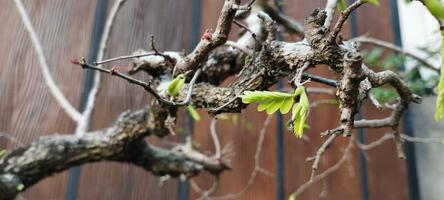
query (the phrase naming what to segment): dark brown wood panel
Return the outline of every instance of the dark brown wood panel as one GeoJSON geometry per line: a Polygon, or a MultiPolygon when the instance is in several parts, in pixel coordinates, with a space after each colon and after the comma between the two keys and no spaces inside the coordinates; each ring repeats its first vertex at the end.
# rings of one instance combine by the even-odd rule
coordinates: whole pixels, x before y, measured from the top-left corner
{"type": "MultiPolygon", "coordinates": [[[[149,38],[150,34],[154,35],[156,42],[156,47],[160,50],[171,50],[180,51],[189,47],[191,36],[191,20],[192,6],[186,1],[167,0],[163,1],[153,0],[139,0],[135,1],[127,1],[120,10],[112,30],[111,36],[105,56],[106,58],[130,54],[140,48],[149,50],[149,38]]],[[[82,170],[79,192],[79,199],[110,199],[176,199],[178,186],[176,180],[168,181],[160,188],[158,184],[159,178],[131,165],[104,162],[87,165],[82,170]]],[[[150,97],[142,88],[129,84],[125,81],[104,74],[103,79],[103,85],[99,94],[96,108],[93,114],[93,129],[99,129],[110,125],[123,110],[134,110],[146,106],[150,97]]],[[[118,62],[104,67],[110,67],[114,65],[127,66],[126,62],[118,62]]],[[[141,79],[148,78],[141,74],[136,76],[141,79]]]]}
{"type": "MultiPolygon", "coordinates": [[[[31,44],[29,36],[24,27],[13,1],[0,1],[0,21],[2,26],[0,37],[0,84],[0,131],[11,134],[24,143],[28,143],[40,136],[57,133],[63,134],[73,132],[74,124],[60,108],[50,93],[44,81],[36,54],[31,44]]],[[[54,79],[68,99],[77,107],[83,83],[83,72],[70,66],[70,58],[82,55],[87,55],[90,41],[92,22],[94,18],[96,2],[87,0],[68,1],[48,0],[40,1],[25,1],[25,6],[40,37],[54,79]]],[[[22,194],[27,199],[63,199],[68,173],[62,173],[46,179],[22,194]]],[[[15,146],[1,138],[2,144],[9,144],[1,148],[8,148],[15,146]]]]}
{"type": "MultiPolygon", "coordinates": [[[[395,145],[393,141],[389,141],[384,144],[368,152],[368,159],[369,191],[372,199],[408,199],[407,175],[405,161],[397,158],[396,149],[395,145]]],[[[373,37],[392,42],[395,36],[394,37],[391,15],[390,1],[381,1],[381,6],[377,7],[370,5],[365,5],[360,13],[358,13],[358,30],[359,34],[368,34],[373,37]]],[[[380,118],[389,115],[389,112],[379,112],[370,104],[364,109],[364,118],[380,118]]],[[[390,130],[384,129],[379,129],[377,130],[366,130],[366,141],[374,141],[390,130]]],[[[381,69],[375,68],[375,70],[380,71],[381,69]]]]}

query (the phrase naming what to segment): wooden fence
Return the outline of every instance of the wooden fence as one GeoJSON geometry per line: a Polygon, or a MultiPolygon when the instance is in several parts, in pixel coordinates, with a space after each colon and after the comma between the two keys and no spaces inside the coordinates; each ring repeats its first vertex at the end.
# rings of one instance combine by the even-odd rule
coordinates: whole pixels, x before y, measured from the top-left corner
{"type": "MultiPolygon", "coordinates": [[[[23,143],[28,143],[41,136],[52,134],[72,134],[75,124],[67,117],[54,100],[44,83],[36,55],[13,2],[4,0],[0,4],[0,64],[0,131],[11,134],[23,143]]],[[[128,0],[119,13],[113,28],[105,58],[126,55],[140,48],[148,49],[148,35],[154,35],[159,50],[191,50],[193,42],[206,28],[214,28],[223,0],[128,0]]],[[[107,11],[114,1],[99,0],[95,1],[87,0],[24,0],[26,8],[42,41],[52,74],[63,92],[74,105],[80,106],[85,83],[85,72],[68,63],[71,58],[91,55],[93,31],[104,15],[100,14],[98,6],[107,11]]],[[[338,125],[338,110],[333,106],[323,105],[311,111],[309,119],[310,128],[307,133],[307,140],[296,139],[288,130],[276,131],[283,125],[275,119],[268,128],[261,156],[261,166],[275,175],[271,177],[259,173],[253,185],[238,199],[268,199],[285,198],[307,180],[310,174],[310,164],[305,161],[306,157],[313,155],[325,138],[320,138],[319,133],[338,125]]],[[[405,161],[396,159],[395,145],[388,142],[366,153],[367,160],[355,149],[351,161],[335,173],[311,187],[297,199],[386,199],[409,199],[407,168],[405,161]]],[[[77,200],[104,199],[182,199],[199,197],[187,184],[181,184],[176,180],[168,180],[161,188],[158,183],[159,179],[139,168],[125,164],[102,162],[82,166],[79,177],[77,200]]],[[[238,192],[246,186],[254,166],[254,156],[259,131],[266,117],[264,113],[257,113],[254,108],[247,108],[242,114],[238,124],[225,120],[217,123],[222,144],[232,143],[236,154],[233,158],[233,170],[223,174],[215,196],[238,192]]],[[[102,128],[111,124],[122,111],[144,107],[150,97],[143,89],[109,76],[103,76],[103,84],[93,116],[92,129],[102,128]]],[[[357,34],[367,33],[382,40],[392,41],[396,36],[392,30],[392,15],[393,1],[381,1],[381,6],[364,5],[355,16],[357,27],[346,26],[344,36],[349,37],[354,30],[357,34]]],[[[65,199],[68,185],[68,170],[42,181],[22,194],[25,199],[65,199]]],[[[324,6],[326,0],[286,0],[284,4],[286,13],[301,21],[316,8],[324,6]]],[[[194,124],[193,135],[202,148],[212,152],[213,146],[209,131],[209,115],[201,111],[203,120],[194,124]]],[[[321,171],[334,164],[341,156],[348,138],[339,138],[321,161],[321,171]]],[[[201,188],[210,188],[213,178],[207,174],[203,174],[195,179],[201,188]]],[[[385,134],[383,130],[365,131],[366,141],[371,141],[385,134]]],[[[367,119],[388,113],[378,113],[369,107],[362,112],[367,119]]],[[[11,148],[17,145],[3,138],[0,142],[1,148],[11,148]]],[[[332,75],[325,67],[318,67],[313,73],[332,75]]],[[[150,138],[154,143],[161,144],[160,139],[150,138]]],[[[327,96],[310,96],[314,99],[327,96]]],[[[169,140],[181,140],[177,136],[169,140]]]]}

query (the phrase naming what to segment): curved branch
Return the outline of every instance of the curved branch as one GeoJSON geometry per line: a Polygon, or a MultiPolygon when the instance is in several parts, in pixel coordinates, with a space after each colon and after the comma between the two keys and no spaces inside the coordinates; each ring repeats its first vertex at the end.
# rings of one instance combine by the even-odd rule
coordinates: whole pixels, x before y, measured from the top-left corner
{"type": "Polygon", "coordinates": [[[209,157],[196,151],[189,152],[177,150],[168,150],[152,146],[145,142],[143,138],[152,134],[160,135],[164,135],[167,131],[162,123],[165,119],[165,110],[145,109],[129,113],[122,114],[117,121],[115,126],[107,129],[86,134],[82,137],[77,137],[74,135],[57,135],[45,137],[38,140],[27,146],[13,150],[3,157],[0,161],[0,199],[8,199],[12,198],[24,189],[53,174],[67,169],[71,167],[91,162],[104,161],[113,161],[129,163],[139,166],[157,175],[169,175],[174,176],[185,175],[188,177],[196,175],[202,170],[206,170],[214,174],[218,174],[230,168],[218,160],[209,157]],[[21,184],[23,188],[19,187],[21,184]]]}
{"type": "Polygon", "coordinates": [[[362,36],[360,37],[354,38],[349,41],[352,41],[362,43],[366,43],[371,44],[385,48],[398,53],[403,54],[416,60],[420,63],[426,68],[438,73],[440,73],[439,68],[437,68],[426,60],[411,52],[404,50],[400,47],[388,42],[374,38],[366,37],[367,36],[362,36]]]}

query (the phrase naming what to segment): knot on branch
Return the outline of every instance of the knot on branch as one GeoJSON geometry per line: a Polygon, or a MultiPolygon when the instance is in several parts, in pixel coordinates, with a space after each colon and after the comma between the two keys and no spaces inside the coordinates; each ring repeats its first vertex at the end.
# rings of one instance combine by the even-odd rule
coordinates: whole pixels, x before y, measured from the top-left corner
{"type": "Polygon", "coordinates": [[[327,30],[324,26],[323,26],[327,16],[325,11],[321,10],[318,8],[314,10],[312,14],[306,17],[304,21],[305,32],[304,36],[308,41],[311,46],[315,46],[321,42],[327,30]]]}

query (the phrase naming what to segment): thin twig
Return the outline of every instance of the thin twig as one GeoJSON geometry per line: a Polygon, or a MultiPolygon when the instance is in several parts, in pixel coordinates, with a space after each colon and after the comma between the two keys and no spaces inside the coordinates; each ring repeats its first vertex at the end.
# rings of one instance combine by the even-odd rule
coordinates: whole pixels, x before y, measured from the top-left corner
{"type": "Polygon", "coordinates": [[[394,134],[386,134],[384,135],[378,139],[368,144],[363,144],[358,141],[356,141],[358,148],[360,148],[362,150],[366,151],[383,144],[386,141],[394,138],[395,137],[394,134]]]}
{"type": "MultiPolygon", "coordinates": [[[[386,141],[395,138],[395,135],[392,133],[388,134],[386,134],[381,137],[378,139],[368,144],[363,144],[357,141],[357,146],[361,149],[367,151],[381,145],[386,141]]],[[[409,136],[404,134],[400,134],[400,137],[405,140],[409,142],[418,143],[442,143],[444,140],[444,138],[422,138],[409,136]]]]}
{"type": "Polygon", "coordinates": [[[382,110],[383,107],[382,106],[379,101],[378,101],[374,95],[370,94],[368,96],[371,102],[378,110],[382,110]]]}
{"type": "Polygon", "coordinates": [[[219,176],[216,175],[212,185],[208,190],[204,191],[202,191],[201,196],[196,200],[200,200],[209,199],[209,196],[216,191],[217,188],[219,184],[220,178],[219,180],[219,176]]]}
{"type": "Polygon", "coordinates": [[[337,135],[335,134],[331,135],[330,135],[328,139],[324,142],[318,150],[315,156],[311,158],[307,159],[307,161],[312,161],[313,159],[312,169],[310,179],[310,181],[314,179],[315,173],[319,166],[319,162],[320,162],[322,156],[325,152],[332,144],[337,135]]]}
{"type": "Polygon", "coordinates": [[[45,82],[49,89],[52,95],[61,107],[71,119],[77,122],[82,118],[81,113],[74,107],[72,105],[66,98],[58,87],[51,75],[47,61],[44,52],[43,48],[35,30],[29,17],[24,7],[24,6],[20,0],[14,0],[17,9],[18,9],[20,16],[31,39],[32,44],[37,54],[41,69],[45,82]]]}
{"type": "Polygon", "coordinates": [[[337,4],[337,0],[327,0],[326,6],[325,7],[325,11],[327,16],[324,23],[324,27],[329,28],[331,23],[333,19],[334,14],[336,9],[337,4]]]}
{"type": "Polygon", "coordinates": [[[331,33],[329,36],[328,41],[332,42],[335,40],[342,29],[342,27],[348,18],[351,13],[360,6],[367,2],[364,0],[357,0],[348,7],[342,12],[331,33]]]}
{"type": "Polygon", "coordinates": [[[219,111],[233,102],[240,97],[237,96],[241,94],[248,88],[248,87],[254,80],[265,72],[265,69],[261,69],[261,71],[260,71],[256,74],[245,84],[246,86],[246,87],[242,89],[239,93],[240,94],[236,94],[236,96],[231,99],[224,104],[210,111],[210,112],[214,114],[215,113],[219,112],[219,111]]]}
{"type": "Polygon", "coordinates": [[[94,62],[94,65],[99,65],[115,61],[120,60],[135,58],[138,58],[146,56],[155,55],[155,53],[151,52],[147,53],[146,53],[131,55],[121,56],[100,61],[94,62]]]}
{"type": "Polygon", "coordinates": [[[256,34],[249,28],[247,26],[236,20],[233,20],[234,25],[235,24],[241,28],[245,29],[246,31],[250,33],[253,38],[253,39],[257,41],[256,34]]]}
{"type": "Polygon", "coordinates": [[[267,175],[272,176],[272,174],[260,166],[260,157],[262,150],[263,144],[267,130],[268,127],[272,120],[272,115],[269,115],[264,122],[259,134],[259,136],[256,148],[256,152],[254,156],[255,164],[255,165],[246,186],[240,191],[236,193],[224,195],[225,196],[211,197],[208,198],[212,199],[236,199],[238,198],[248,190],[253,184],[256,178],[258,173],[263,173],[267,175]]]}
{"type": "Polygon", "coordinates": [[[154,52],[154,55],[156,55],[164,57],[164,59],[170,63],[171,65],[175,65],[176,62],[175,59],[168,55],[163,53],[159,52],[155,46],[154,36],[152,34],[150,37],[150,44],[151,48],[154,52]]]}
{"type": "Polygon", "coordinates": [[[210,132],[215,148],[215,157],[216,159],[220,159],[221,157],[221,147],[216,128],[217,120],[218,119],[214,118],[211,120],[210,127],[210,132]]]}
{"type": "MultiPolygon", "coordinates": [[[[100,89],[101,77],[100,73],[96,72],[94,75],[94,81],[92,87],[87,96],[87,99],[85,109],[82,114],[82,117],[78,123],[75,132],[76,136],[81,137],[86,133],[89,128],[91,121],[91,116],[94,109],[97,95],[100,89]]],[[[113,25],[118,12],[123,4],[127,0],[117,0],[114,4],[106,21],[105,24],[101,39],[97,56],[97,60],[102,60],[106,49],[107,42],[108,42],[111,31],[113,25]]],[[[97,68],[101,70],[101,65],[98,65],[97,68]]]]}
{"type": "Polygon", "coordinates": [[[442,143],[444,142],[444,138],[424,138],[414,137],[403,134],[401,134],[402,139],[403,139],[409,142],[422,143],[442,143]]]}
{"type": "MultiPolygon", "coordinates": [[[[303,184],[293,193],[292,192],[292,196],[296,197],[303,193],[303,192],[313,184],[319,181],[324,179],[339,169],[348,159],[353,148],[354,140],[355,139],[351,138],[348,145],[344,151],[343,155],[339,161],[334,165],[327,169],[323,172],[322,173],[315,176],[311,179],[303,184]]],[[[350,137],[354,137],[353,135],[350,137]]]]}
{"type": "Polygon", "coordinates": [[[184,106],[189,104],[191,100],[193,86],[197,80],[198,77],[201,72],[201,69],[198,69],[193,76],[193,77],[188,85],[187,95],[186,95],[185,99],[181,102],[176,102],[167,100],[163,98],[159,95],[155,89],[151,88],[151,84],[134,78],[126,74],[120,72],[114,69],[115,68],[109,69],[99,68],[99,67],[89,64],[84,60],[82,62],[76,61],[72,63],[77,64],[83,67],[84,68],[96,70],[102,72],[108,73],[108,74],[116,76],[128,81],[130,83],[141,86],[142,87],[148,92],[152,94],[160,103],[162,103],[173,106],[184,106]]]}
{"type": "Polygon", "coordinates": [[[405,50],[400,47],[388,42],[374,38],[372,38],[365,36],[359,36],[361,37],[354,38],[349,41],[372,44],[377,46],[382,47],[387,49],[398,53],[403,54],[416,60],[420,63],[426,68],[438,73],[439,73],[439,68],[436,67],[432,64],[428,62],[428,61],[413,53],[405,50]]]}
{"type": "Polygon", "coordinates": [[[305,70],[310,66],[310,62],[305,62],[303,66],[301,68],[297,69],[296,74],[294,78],[294,84],[297,86],[304,85],[300,82],[302,82],[302,77],[305,70]]]}
{"type": "Polygon", "coordinates": [[[337,84],[335,80],[329,79],[319,76],[313,75],[305,72],[302,74],[302,78],[306,80],[309,79],[315,82],[321,83],[329,86],[336,87],[337,85],[337,84]]]}

